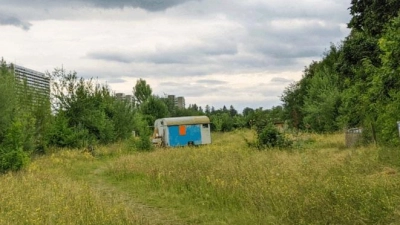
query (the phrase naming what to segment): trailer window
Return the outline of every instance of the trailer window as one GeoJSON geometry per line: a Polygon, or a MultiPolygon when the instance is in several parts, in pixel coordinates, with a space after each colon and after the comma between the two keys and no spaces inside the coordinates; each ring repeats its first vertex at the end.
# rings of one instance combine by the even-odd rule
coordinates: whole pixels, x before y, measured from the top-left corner
{"type": "Polygon", "coordinates": [[[208,128],[208,124],[203,124],[203,126],[202,124],[203,128],[208,128]]]}
{"type": "Polygon", "coordinates": [[[183,136],[186,135],[186,126],[184,125],[180,125],[179,128],[179,135],[183,136]]]}

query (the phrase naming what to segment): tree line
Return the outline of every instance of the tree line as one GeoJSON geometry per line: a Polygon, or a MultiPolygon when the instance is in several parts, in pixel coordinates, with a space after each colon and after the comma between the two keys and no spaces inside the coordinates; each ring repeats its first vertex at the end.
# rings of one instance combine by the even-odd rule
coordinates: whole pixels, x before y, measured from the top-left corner
{"type": "Polygon", "coordinates": [[[172,99],[154,95],[150,86],[145,80],[139,78],[132,90],[134,99],[118,99],[108,86],[100,84],[95,80],[80,78],[76,72],[68,72],[64,69],[56,69],[52,72],[45,74],[51,78],[51,96],[41,94],[26,82],[18,80],[4,60],[1,60],[0,73],[0,118],[0,172],[19,169],[28,163],[32,154],[45,154],[49,149],[62,148],[73,148],[80,149],[101,144],[107,144],[132,138],[134,132],[139,138],[135,140],[135,148],[141,150],[148,150],[152,148],[150,137],[154,121],[159,118],[168,117],[208,115],[212,122],[212,131],[230,131],[236,128],[250,127],[254,121],[265,121],[269,118],[273,118],[277,121],[282,120],[283,108],[279,106],[269,110],[246,108],[241,115],[234,107],[217,109],[206,105],[205,110],[195,104],[191,104],[186,108],[177,108],[172,99]]]}
{"type": "Polygon", "coordinates": [[[348,25],[351,30],[350,34],[339,44],[331,46],[321,61],[313,62],[305,68],[302,79],[288,86],[285,90],[281,98],[284,108],[284,117],[292,127],[299,129],[307,129],[319,132],[330,132],[348,128],[357,127],[362,129],[365,140],[385,145],[396,145],[400,143],[396,122],[400,120],[400,19],[399,15],[400,1],[396,0],[352,0],[350,10],[352,17],[348,25]]]}
{"type": "Polygon", "coordinates": [[[171,99],[154,95],[150,86],[145,80],[139,79],[132,89],[134,101],[117,99],[110,88],[92,79],[79,78],[76,72],[68,72],[61,68],[47,74],[52,80],[51,98],[39,95],[25,82],[16,80],[12,71],[8,67],[5,61],[1,59],[0,72],[0,157],[0,172],[19,169],[28,163],[32,154],[44,154],[51,148],[83,148],[99,144],[107,144],[131,138],[133,132],[140,137],[134,141],[136,149],[145,150],[151,149],[150,137],[155,119],[167,117],[206,115],[210,117],[212,130],[223,132],[241,128],[256,128],[258,135],[258,146],[273,146],[280,143],[284,146],[289,145],[271,125],[284,122],[296,129],[320,132],[332,132],[351,127],[362,127],[364,138],[386,145],[400,145],[396,123],[400,118],[400,18],[398,13],[400,9],[400,2],[396,0],[352,0],[350,10],[352,17],[348,25],[351,30],[350,34],[339,44],[331,46],[321,61],[313,62],[305,68],[302,79],[288,86],[280,97],[284,106],[277,106],[270,109],[256,108],[245,108],[240,114],[233,106],[216,109],[212,106],[200,107],[193,103],[186,108],[177,108],[171,99]]]}

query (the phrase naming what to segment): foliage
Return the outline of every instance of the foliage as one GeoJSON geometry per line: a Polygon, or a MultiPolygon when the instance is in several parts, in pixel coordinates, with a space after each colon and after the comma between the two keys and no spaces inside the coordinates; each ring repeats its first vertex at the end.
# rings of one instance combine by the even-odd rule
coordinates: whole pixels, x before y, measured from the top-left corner
{"type": "Polygon", "coordinates": [[[141,79],[140,79],[138,80],[137,80],[136,84],[133,88],[133,93],[135,98],[135,102],[139,105],[140,105],[146,101],[152,94],[152,90],[150,86],[150,85],[147,84],[145,80],[141,79]]]}
{"type": "Polygon", "coordinates": [[[15,81],[13,76],[7,67],[5,62],[1,60],[0,75],[0,103],[1,101],[0,108],[0,143],[5,139],[6,131],[12,122],[13,115],[13,111],[15,110],[17,103],[17,98],[15,98],[16,93],[14,88],[15,86],[15,81]]]}
{"type": "Polygon", "coordinates": [[[0,173],[3,173],[7,171],[16,171],[21,169],[29,164],[30,160],[28,153],[22,150],[22,148],[16,149],[8,149],[0,148],[0,173]]]}
{"type": "Polygon", "coordinates": [[[400,8],[400,2],[396,0],[351,0],[350,14],[353,16],[349,23],[349,27],[359,31],[363,31],[370,36],[379,36],[384,28],[388,21],[392,20],[393,18],[397,16],[400,8]]]}
{"type": "Polygon", "coordinates": [[[168,116],[168,109],[164,102],[157,97],[153,96],[151,96],[147,98],[147,100],[140,105],[140,111],[145,117],[148,123],[148,126],[153,126],[156,119],[163,118],[168,116]]]}
{"type": "Polygon", "coordinates": [[[330,71],[326,67],[322,69],[317,71],[311,79],[307,94],[304,100],[303,112],[305,115],[304,120],[304,124],[306,124],[306,127],[319,132],[334,131],[338,129],[337,125],[336,120],[338,116],[338,108],[340,101],[340,93],[337,84],[338,80],[338,76],[330,71]]]}
{"type": "Polygon", "coordinates": [[[256,144],[259,149],[272,148],[276,147],[281,148],[286,148],[291,147],[292,143],[291,141],[286,138],[284,134],[279,131],[272,125],[270,124],[263,128],[260,133],[257,133],[257,142],[256,144]]]}
{"type": "Polygon", "coordinates": [[[225,107],[216,110],[212,108],[213,110],[210,109],[206,115],[210,117],[211,123],[211,129],[214,131],[223,132],[227,132],[236,129],[246,128],[250,128],[258,123],[264,123],[266,121],[276,122],[280,122],[284,121],[284,114],[283,107],[279,106],[273,107],[270,109],[263,110],[262,108],[254,109],[247,107],[243,110],[242,114],[239,114],[235,108],[231,105],[229,110],[225,107]]]}
{"type": "Polygon", "coordinates": [[[284,133],[278,130],[274,125],[274,121],[269,114],[265,113],[262,109],[258,109],[253,112],[252,117],[252,127],[255,131],[256,135],[256,140],[252,141],[245,139],[249,146],[253,146],[259,149],[274,148],[276,147],[281,148],[287,148],[291,147],[292,143],[284,134],[284,133]]]}
{"type": "Polygon", "coordinates": [[[54,128],[50,135],[50,143],[59,146],[81,147],[98,143],[104,144],[113,142],[119,139],[124,139],[130,136],[133,129],[133,107],[129,101],[118,100],[111,94],[111,90],[106,86],[94,83],[92,79],[86,80],[77,76],[76,72],[71,72],[67,73],[62,69],[56,69],[52,74],[53,80],[53,99],[54,97],[53,109],[56,113],[54,122],[54,128]]]}
{"type": "Polygon", "coordinates": [[[400,118],[399,100],[400,94],[399,64],[400,54],[400,32],[400,20],[398,14],[400,7],[399,1],[389,0],[382,1],[370,0],[365,1],[357,0],[352,0],[350,10],[352,18],[349,24],[351,31],[349,35],[341,44],[336,46],[332,45],[330,49],[319,62],[313,62],[307,67],[301,80],[286,88],[281,98],[283,102],[285,117],[292,127],[320,132],[331,132],[352,127],[361,127],[365,137],[381,145],[400,145],[396,123],[400,118]]]}
{"type": "Polygon", "coordinates": [[[210,117],[211,123],[212,121],[211,128],[212,130],[220,132],[224,132],[231,131],[233,128],[233,121],[229,113],[225,112],[226,113],[219,113],[211,115],[210,117]]]}
{"type": "Polygon", "coordinates": [[[52,122],[52,125],[48,133],[49,140],[49,144],[52,146],[65,147],[69,147],[73,148],[84,147],[85,143],[89,142],[88,139],[88,131],[80,127],[69,127],[69,118],[63,112],[59,112],[54,118],[52,122]]]}
{"type": "Polygon", "coordinates": [[[291,126],[297,129],[304,128],[303,123],[303,114],[302,109],[304,105],[304,102],[306,86],[305,83],[308,81],[307,76],[304,76],[303,79],[298,82],[291,83],[288,87],[285,88],[281,97],[281,101],[283,102],[284,112],[284,119],[288,121],[291,126]]]}
{"type": "Polygon", "coordinates": [[[50,106],[48,97],[38,92],[32,87],[28,86],[26,80],[22,81],[15,79],[12,69],[13,65],[8,66],[3,59],[0,66],[0,97],[0,112],[1,116],[0,121],[0,172],[5,172],[8,170],[16,170],[20,169],[28,164],[30,154],[43,151],[47,144],[46,133],[48,129],[50,113],[50,106]]]}
{"type": "Polygon", "coordinates": [[[115,135],[118,139],[126,139],[131,137],[133,129],[134,129],[134,109],[132,104],[126,100],[124,101],[113,101],[112,108],[108,110],[108,112],[111,116],[113,123],[113,124],[115,135]]]}
{"type": "Polygon", "coordinates": [[[148,125],[149,121],[147,116],[140,113],[135,113],[134,118],[134,125],[135,133],[137,133],[139,137],[139,139],[135,139],[135,143],[134,144],[137,150],[142,151],[148,151],[152,149],[153,148],[152,143],[150,139],[151,132],[150,127],[153,127],[148,125]]]}
{"type": "Polygon", "coordinates": [[[396,121],[400,121],[400,79],[399,75],[400,69],[400,61],[399,63],[400,55],[399,53],[400,49],[400,17],[397,17],[388,24],[382,37],[379,41],[379,46],[382,52],[381,56],[382,62],[382,66],[378,68],[372,67],[371,70],[374,75],[369,90],[368,95],[371,103],[370,104],[376,113],[375,119],[376,129],[376,135],[378,143],[386,143],[390,145],[399,145],[400,143],[396,121]]]}

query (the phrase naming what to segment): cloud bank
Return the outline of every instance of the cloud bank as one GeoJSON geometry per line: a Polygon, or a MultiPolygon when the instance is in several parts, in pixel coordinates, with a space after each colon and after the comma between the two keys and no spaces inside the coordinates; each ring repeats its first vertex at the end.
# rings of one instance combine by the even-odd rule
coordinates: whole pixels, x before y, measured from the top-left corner
{"type": "Polygon", "coordinates": [[[348,33],[346,25],[350,18],[348,11],[351,2],[344,0],[311,0],[305,1],[251,0],[247,1],[235,0],[82,0],[63,1],[59,0],[0,0],[1,5],[0,16],[0,48],[4,58],[33,69],[44,71],[63,66],[86,78],[94,77],[108,84],[117,92],[131,92],[136,79],[143,78],[149,82],[156,94],[173,94],[187,97],[187,101],[201,105],[233,105],[239,108],[250,107],[269,107],[280,104],[279,96],[288,84],[301,78],[303,69],[314,60],[319,60],[332,43],[337,45],[348,33]]]}

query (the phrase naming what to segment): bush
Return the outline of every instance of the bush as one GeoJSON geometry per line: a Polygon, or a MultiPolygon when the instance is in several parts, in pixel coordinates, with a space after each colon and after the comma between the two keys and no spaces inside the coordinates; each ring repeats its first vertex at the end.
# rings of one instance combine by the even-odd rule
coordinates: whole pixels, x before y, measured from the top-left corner
{"type": "Polygon", "coordinates": [[[0,116],[0,172],[5,172],[8,170],[17,170],[28,164],[30,154],[36,151],[44,151],[47,145],[47,137],[46,132],[49,125],[49,119],[51,115],[49,99],[45,95],[41,95],[37,90],[29,85],[26,80],[22,81],[15,79],[13,71],[9,69],[5,61],[1,60],[0,63],[0,116]]]}
{"type": "Polygon", "coordinates": [[[147,151],[151,150],[153,146],[152,145],[151,141],[148,135],[140,135],[139,139],[135,142],[135,146],[137,150],[142,151],[147,151]]]}
{"type": "Polygon", "coordinates": [[[257,133],[257,141],[256,146],[260,149],[271,148],[275,147],[282,148],[287,148],[292,146],[292,141],[288,140],[283,134],[272,125],[270,123],[266,126],[257,133]]]}
{"type": "Polygon", "coordinates": [[[147,151],[151,150],[153,146],[152,145],[150,138],[151,134],[151,131],[148,125],[148,116],[145,116],[138,112],[134,115],[134,122],[135,132],[139,135],[139,139],[135,141],[135,146],[137,150],[142,151],[147,151]]]}
{"type": "Polygon", "coordinates": [[[6,149],[2,148],[4,149],[0,149],[0,172],[3,173],[10,170],[12,171],[16,171],[22,168],[28,164],[30,160],[28,154],[25,152],[20,148],[16,150],[12,150],[6,149]]]}

